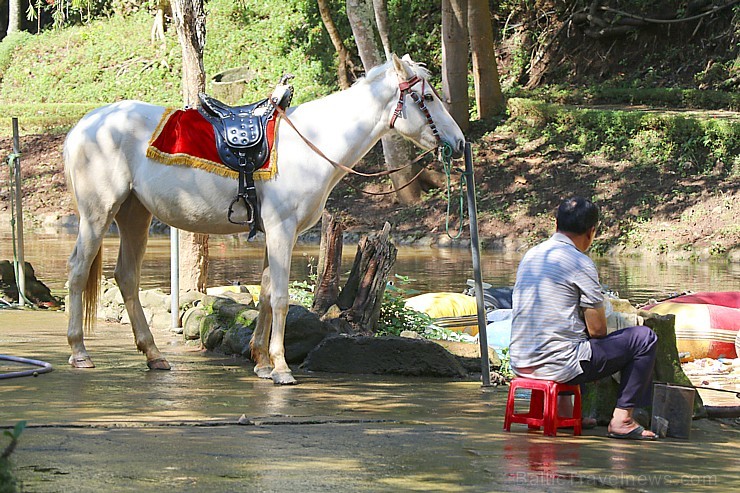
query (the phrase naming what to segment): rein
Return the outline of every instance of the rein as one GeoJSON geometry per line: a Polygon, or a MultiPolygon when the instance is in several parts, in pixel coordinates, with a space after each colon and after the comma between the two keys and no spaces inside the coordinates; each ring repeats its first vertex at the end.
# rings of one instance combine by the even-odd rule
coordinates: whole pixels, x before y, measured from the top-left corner
{"type": "Polygon", "coordinates": [[[375,173],[365,173],[357,171],[333,160],[327,156],[314,144],[303,135],[296,127],[281,107],[278,106],[276,110],[280,115],[307,145],[316,153],[325,160],[337,168],[349,173],[365,177],[375,177],[386,176],[404,169],[420,161],[426,155],[435,150],[436,149],[431,149],[424,152],[408,163],[400,167],[375,173]]]}
{"type": "MultiPolygon", "coordinates": [[[[407,80],[399,83],[399,99],[390,121],[389,128],[394,128],[395,122],[402,112],[405,104],[405,97],[409,94],[422,112],[438,143],[442,144],[439,132],[429,110],[426,106],[422,97],[410,90],[414,85],[421,82],[423,95],[426,80],[415,75],[407,80]]],[[[304,142],[310,148],[321,157],[337,168],[349,173],[369,178],[387,176],[407,168],[418,162],[425,156],[436,149],[427,150],[408,163],[400,167],[375,173],[363,173],[334,161],[328,157],[299,131],[287,115],[282,107],[276,105],[276,110],[280,115],[298,135],[304,142]]],[[[410,185],[419,178],[428,165],[425,165],[411,180],[402,186],[388,192],[372,192],[356,189],[364,194],[378,196],[388,195],[402,190],[410,185]]],[[[440,151],[439,160],[444,163],[445,158],[449,163],[452,151],[448,144],[438,146],[440,151]]],[[[448,190],[449,188],[449,174],[446,172],[448,180],[448,190]]],[[[430,86],[435,93],[434,87],[430,86]]]]}

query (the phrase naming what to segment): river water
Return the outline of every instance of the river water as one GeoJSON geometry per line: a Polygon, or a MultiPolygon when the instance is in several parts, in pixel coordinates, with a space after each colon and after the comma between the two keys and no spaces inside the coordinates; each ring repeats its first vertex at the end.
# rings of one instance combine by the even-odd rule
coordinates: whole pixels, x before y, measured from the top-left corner
{"type": "MultiPolygon", "coordinates": [[[[634,304],[644,303],[651,298],[659,298],[668,293],[684,291],[713,291],[740,290],[740,264],[723,261],[681,261],[657,259],[653,257],[639,258],[594,257],[602,283],[634,304]]],[[[460,292],[465,288],[466,280],[473,278],[470,248],[444,249],[424,247],[400,247],[393,273],[414,279],[404,287],[423,292],[436,292],[443,291],[460,292]]],[[[247,242],[237,236],[211,236],[209,244],[210,255],[209,286],[238,283],[259,284],[263,244],[259,242],[247,242]]],[[[55,294],[63,294],[66,275],[66,263],[76,238],[70,234],[31,234],[25,236],[25,259],[32,264],[39,279],[50,287],[55,294]]],[[[169,236],[155,236],[150,237],[142,271],[142,289],[159,287],[169,292],[169,236]]],[[[517,266],[522,254],[483,251],[481,261],[483,280],[494,286],[513,286],[517,266]]],[[[318,245],[298,245],[294,252],[291,280],[307,280],[315,267],[318,256],[318,245]]],[[[104,276],[112,277],[118,249],[118,240],[113,234],[104,240],[104,276]]],[[[0,260],[13,258],[12,238],[3,231],[0,235],[0,260]]],[[[354,258],[356,246],[346,244],[343,258],[344,280],[354,258]]]]}

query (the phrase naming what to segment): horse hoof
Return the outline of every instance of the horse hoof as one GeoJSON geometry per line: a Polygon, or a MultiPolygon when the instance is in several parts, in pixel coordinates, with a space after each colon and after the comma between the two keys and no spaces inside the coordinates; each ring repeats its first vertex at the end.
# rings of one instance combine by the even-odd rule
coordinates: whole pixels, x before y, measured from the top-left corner
{"type": "Polygon", "coordinates": [[[70,356],[68,361],[71,366],[75,368],[94,368],[96,364],[94,364],[89,356],[82,357],[78,357],[70,356]]]}
{"type": "Polygon", "coordinates": [[[159,358],[147,362],[147,366],[152,370],[170,370],[171,368],[169,364],[165,358],[159,358]]]}
{"type": "Polygon", "coordinates": [[[255,366],[254,371],[255,374],[260,378],[264,379],[268,379],[272,378],[273,367],[259,367],[255,366]]]}
{"type": "Polygon", "coordinates": [[[272,381],[273,379],[274,384],[281,385],[295,385],[298,383],[297,381],[290,372],[284,372],[282,373],[273,371],[271,375],[272,381]]]}

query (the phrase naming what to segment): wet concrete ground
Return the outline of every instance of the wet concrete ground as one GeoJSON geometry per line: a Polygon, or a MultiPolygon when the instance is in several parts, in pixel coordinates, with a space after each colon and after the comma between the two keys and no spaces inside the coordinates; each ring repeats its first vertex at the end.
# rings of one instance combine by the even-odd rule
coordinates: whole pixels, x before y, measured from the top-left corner
{"type": "MultiPolygon", "coordinates": [[[[101,324],[86,345],[98,367],[91,370],[74,370],[65,363],[70,352],[66,342],[66,319],[63,313],[0,310],[0,353],[49,361],[55,371],[35,377],[0,380],[0,426],[10,427],[20,420],[29,421],[12,458],[23,492],[114,492],[167,490],[189,492],[259,491],[482,491],[588,491],[598,488],[632,491],[736,491],[739,487],[740,429],[731,422],[694,420],[691,441],[668,439],[657,442],[636,442],[607,439],[605,427],[585,431],[582,437],[568,436],[564,430],[553,439],[515,424],[510,434],[502,430],[507,388],[482,390],[479,382],[386,377],[296,373],[301,384],[284,388],[256,378],[242,361],[208,354],[182,344],[179,337],[162,330],[155,333],[156,342],[174,368],[169,372],[147,371],[144,357],[136,352],[129,327],[101,324]]],[[[3,364],[0,371],[20,369],[3,364]]]]}

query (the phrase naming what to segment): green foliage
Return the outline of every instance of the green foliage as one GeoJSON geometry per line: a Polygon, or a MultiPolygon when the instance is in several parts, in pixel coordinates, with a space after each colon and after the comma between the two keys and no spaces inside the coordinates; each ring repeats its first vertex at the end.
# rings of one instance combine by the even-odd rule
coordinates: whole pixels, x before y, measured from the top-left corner
{"type": "Polygon", "coordinates": [[[315,283],[310,283],[307,281],[293,281],[289,286],[289,297],[291,301],[298,303],[306,308],[310,309],[313,303],[314,297],[315,283]]]}
{"type": "Polygon", "coordinates": [[[512,98],[516,97],[533,99],[545,102],[576,105],[613,104],[636,105],[648,105],[654,107],[716,109],[723,109],[733,111],[740,111],[740,93],[714,90],[703,90],[687,88],[651,88],[611,87],[603,84],[589,87],[574,87],[570,85],[555,85],[545,86],[534,89],[524,89],[520,87],[512,87],[507,89],[506,96],[512,98]]]}
{"type": "MultiPolygon", "coordinates": [[[[3,74],[0,101],[8,103],[107,103],[124,99],[139,99],[160,104],[181,105],[181,50],[174,29],[170,24],[164,46],[150,43],[151,14],[144,9],[107,19],[98,18],[84,25],[42,32],[38,35],[24,37],[22,46],[12,38],[3,42],[0,61],[9,58],[5,53],[12,51],[14,55],[3,74]]],[[[315,3],[306,0],[270,1],[245,0],[240,2],[228,0],[211,0],[208,4],[207,37],[204,57],[207,79],[230,67],[247,66],[256,73],[255,77],[248,85],[243,100],[253,100],[266,96],[282,74],[288,72],[295,74],[296,102],[313,99],[335,91],[334,71],[329,69],[333,63],[333,50],[320,22],[310,10],[315,3]]]]}
{"type": "Polygon", "coordinates": [[[8,35],[0,41],[0,82],[4,77],[5,72],[12,62],[16,51],[23,45],[28,42],[32,35],[26,32],[21,31],[19,32],[15,32],[8,35]]]}
{"type": "Polygon", "coordinates": [[[514,98],[508,101],[511,118],[507,124],[532,138],[545,137],[550,145],[566,146],[572,150],[587,153],[598,153],[612,159],[627,159],[639,166],[650,166],[661,172],[677,173],[681,175],[716,173],[722,176],[731,176],[737,168],[740,151],[740,122],[727,119],[704,119],[687,117],[681,114],[627,111],[589,110],[550,104],[531,100],[514,98]]]}
{"type": "Polygon", "coordinates": [[[405,302],[406,298],[418,292],[402,287],[414,281],[408,277],[395,274],[395,283],[389,283],[386,287],[382,303],[380,316],[375,333],[377,336],[386,335],[400,335],[401,331],[409,330],[423,334],[428,325],[432,322],[432,318],[425,314],[406,307],[405,302]]]}
{"type": "Polygon", "coordinates": [[[3,435],[10,438],[10,442],[6,447],[0,456],[0,493],[13,493],[17,491],[17,483],[12,473],[11,465],[9,459],[15,448],[22,432],[26,426],[26,421],[20,421],[14,426],[13,430],[5,430],[3,435]]]}

